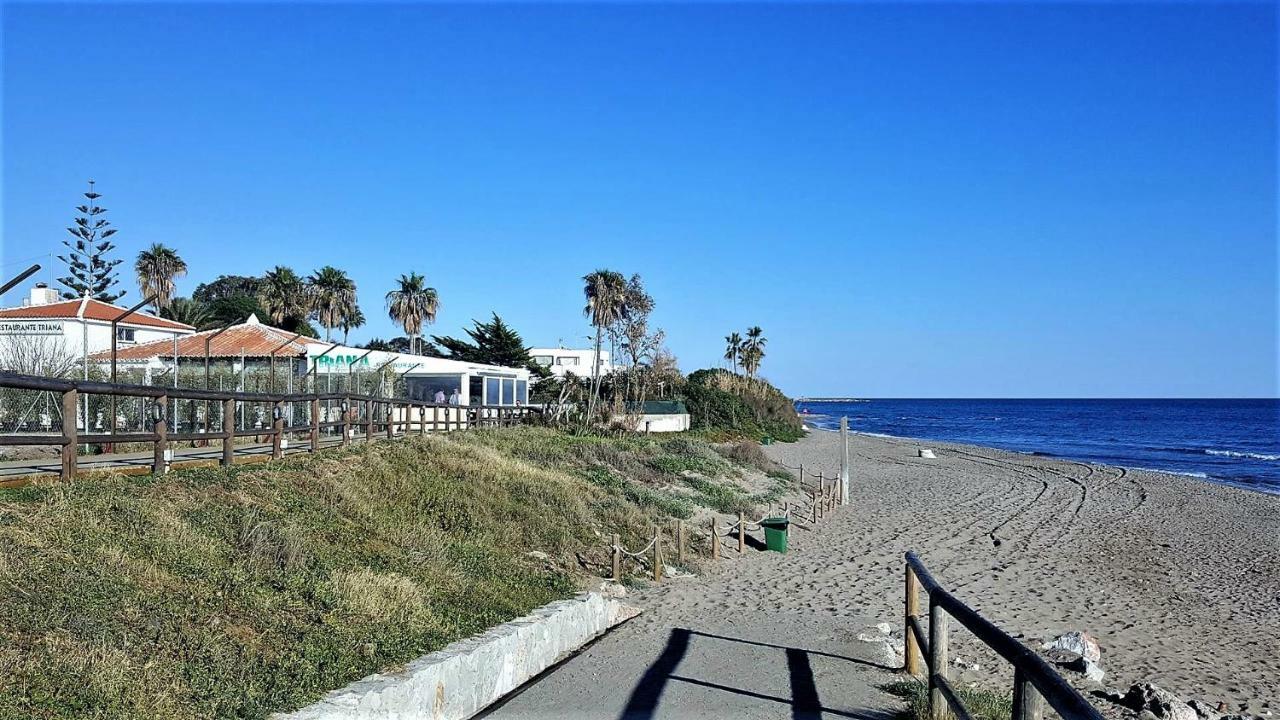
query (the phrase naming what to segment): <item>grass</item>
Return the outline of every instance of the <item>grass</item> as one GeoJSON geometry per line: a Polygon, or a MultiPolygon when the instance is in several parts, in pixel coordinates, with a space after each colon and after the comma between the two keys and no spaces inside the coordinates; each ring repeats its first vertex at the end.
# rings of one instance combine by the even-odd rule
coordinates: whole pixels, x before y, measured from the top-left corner
{"type": "Polygon", "coordinates": [[[744,491],[732,496],[732,478],[751,469],[718,454],[703,443],[677,438],[571,436],[546,429],[523,428],[404,439],[231,468],[195,468],[160,477],[107,475],[0,491],[0,718],[200,718],[255,717],[302,706],[357,678],[392,667],[576,591],[588,575],[608,571],[604,537],[618,531],[630,546],[644,546],[655,520],[689,516],[696,504],[751,500],[744,491]],[[528,557],[531,550],[546,552],[550,561],[528,557]]]}
{"type": "MultiPolygon", "coordinates": [[[[984,689],[960,687],[958,693],[964,705],[974,720],[1008,720],[1012,713],[1012,699],[1010,695],[984,689]]],[[[902,720],[929,720],[929,700],[927,684],[917,679],[907,679],[880,686],[883,690],[904,699],[908,705],[902,714],[902,720]]]]}

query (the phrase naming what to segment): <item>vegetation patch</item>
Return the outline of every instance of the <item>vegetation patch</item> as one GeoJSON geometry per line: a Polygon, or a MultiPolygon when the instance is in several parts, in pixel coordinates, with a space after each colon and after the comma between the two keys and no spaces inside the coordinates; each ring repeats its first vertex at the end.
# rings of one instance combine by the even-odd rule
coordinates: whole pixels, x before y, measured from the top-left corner
{"type": "Polygon", "coordinates": [[[231,468],[195,468],[156,478],[109,475],[0,491],[0,717],[69,718],[149,717],[160,718],[260,717],[309,704],[329,690],[442,647],[574,592],[589,575],[608,572],[604,538],[616,531],[627,546],[644,546],[655,522],[690,517],[698,504],[730,511],[757,498],[732,482],[749,469],[696,440],[566,434],[543,428],[518,428],[410,438],[231,468]]]}
{"type": "MultiPolygon", "coordinates": [[[[974,720],[1007,720],[1012,714],[1012,699],[1010,695],[978,688],[960,687],[958,693],[964,705],[974,720]]],[[[907,679],[880,686],[883,690],[904,699],[907,706],[900,716],[902,720],[929,720],[929,694],[927,684],[917,679],[907,679]]]]}
{"type": "Polygon", "coordinates": [[[765,380],[739,375],[723,370],[699,370],[689,375],[683,389],[684,399],[691,413],[692,428],[706,434],[709,439],[719,440],[743,437],[759,440],[768,437],[778,441],[795,441],[804,436],[803,424],[795,411],[793,401],[765,380]]]}

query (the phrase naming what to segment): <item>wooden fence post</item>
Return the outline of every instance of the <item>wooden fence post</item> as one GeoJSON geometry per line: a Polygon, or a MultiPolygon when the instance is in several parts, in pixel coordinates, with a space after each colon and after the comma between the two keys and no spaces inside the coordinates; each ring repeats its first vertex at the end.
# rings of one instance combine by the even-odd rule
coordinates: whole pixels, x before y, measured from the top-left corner
{"type": "Polygon", "coordinates": [[[910,564],[905,564],[905,609],[904,616],[905,660],[904,669],[909,675],[917,676],[921,674],[922,655],[915,634],[912,630],[911,618],[919,616],[919,592],[918,581],[910,564]]]}
{"type": "Polygon", "coordinates": [[[714,515],[711,520],[711,551],[712,559],[716,560],[720,559],[720,537],[719,537],[717,524],[714,515]]]}
{"type": "Polygon", "coordinates": [[[676,530],[677,540],[677,564],[683,566],[685,562],[685,523],[681,520],[677,520],[677,526],[676,530]]]}
{"type": "Polygon", "coordinates": [[[374,425],[374,404],[372,400],[364,400],[365,420],[365,439],[367,443],[373,441],[374,425]]]}
{"type": "Polygon", "coordinates": [[[310,423],[311,427],[310,432],[310,451],[314,453],[319,449],[319,399],[314,397],[310,401],[310,423]]]}
{"type": "Polygon", "coordinates": [[[152,472],[154,476],[164,474],[167,470],[165,459],[167,447],[167,424],[165,415],[168,405],[167,395],[163,395],[155,399],[152,412],[156,412],[157,405],[160,411],[155,419],[153,431],[154,438],[153,445],[153,461],[152,472]]]}
{"type": "Polygon", "coordinates": [[[744,513],[740,512],[738,514],[738,550],[739,554],[743,554],[745,551],[745,518],[744,513]]]}
{"type": "Polygon", "coordinates": [[[1021,670],[1015,668],[1013,696],[1013,720],[1041,720],[1043,716],[1043,700],[1040,694],[1026,677],[1021,670]]]}
{"type": "Polygon", "coordinates": [[[276,401],[272,406],[273,427],[272,454],[273,459],[281,459],[283,455],[284,414],[284,404],[280,401],[276,401]]]}
{"type": "Polygon", "coordinates": [[[810,491],[809,493],[811,501],[811,524],[816,524],[818,518],[817,497],[815,491],[810,491]]]}
{"type": "Polygon", "coordinates": [[[948,703],[940,687],[934,678],[950,679],[948,646],[949,642],[948,614],[930,597],[930,610],[929,647],[931,659],[930,663],[929,684],[930,697],[929,702],[930,720],[949,720],[952,716],[948,703]]]}
{"type": "Polygon", "coordinates": [[[387,438],[389,440],[394,438],[395,416],[395,403],[391,401],[386,402],[387,418],[387,428],[386,426],[387,438]]]}
{"type": "Polygon", "coordinates": [[[432,428],[432,432],[436,432],[439,431],[439,411],[440,409],[438,405],[433,405],[432,409],[433,413],[432,428]]]}
{"type": "Polygon", "coordinates": [[[77,471],[77,438],[78,392],[74,389],[62,392],[62,432],[61,465],[60,475],[62,480],[69,481],[74,479],[77,471]]]}
{"type": "Polygon", "coordinates": [[[655,582],[661,582],[663,575],[661,548],[661,533],[659,525],[654,525],[654,578],[655,582]]]}
{"type": "Polygon", "coordinates": [[[622,557],[620,541],[620,536],[617,534],[612,534],[612,573],[614,582],[621,582],[622,576],[622,557]]]}
{"type": "Polygon", "coordinates": [[[235,428],[234,424],[236,400],[232,397],[223,401],[222,429],[224,437],[223,441],[221,466],[231,466],[234,461],[234,454],[235,428]]]}

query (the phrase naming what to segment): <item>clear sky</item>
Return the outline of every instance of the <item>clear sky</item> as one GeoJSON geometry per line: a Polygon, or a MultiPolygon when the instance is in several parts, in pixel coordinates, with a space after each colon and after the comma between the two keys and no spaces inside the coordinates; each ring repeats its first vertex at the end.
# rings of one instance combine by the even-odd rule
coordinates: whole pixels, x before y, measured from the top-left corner
{"type": "Polygon", "coordinates": [[[97,179],[126,261],[154,241],[174,246],[192,267],[179,292],[222,274],[258,274],[278,263],[306,273],[328,263],[350,271],[369,322],[353,339],[395,335],[382,297],[402,272],[423,272],[443,298],[436,333],[457,334],[470,320],[497,311],[534,344],[585,344],[580,276],[600,266],[642,275],[659,303],[655,316],[685,371],[721,362],[725,334],[759,323],[770,341],[763,372],[791,394],[918,397],[1273,396],[1277,393],[1277,25],[1275,4],[1098,4],[310,5],[12,4],[3,9],[3,272],[9,277],[34,257],[57,251],[87,177],[97,179]]]}

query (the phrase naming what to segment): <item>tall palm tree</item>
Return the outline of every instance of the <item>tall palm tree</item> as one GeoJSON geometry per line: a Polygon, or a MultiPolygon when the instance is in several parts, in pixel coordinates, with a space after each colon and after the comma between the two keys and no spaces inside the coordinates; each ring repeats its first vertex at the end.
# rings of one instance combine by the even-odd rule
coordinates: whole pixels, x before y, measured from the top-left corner
{"type": "Polygon", "coordinates": [[[421,332],[424,325],[434,323],[439,309],[439,298],[436,289],[426,286],[424,276],[412,272],[408,275],[401,275],[398,281],[398,287],[385,295],[390,318],[402,326],[411,343],[410,353],[418,354],[421,341],[421,332]]]}
{"type": "Polygon", "coordinates": [[[584,276],[584,293],[586,300],[584,312],[596,329],[592,392],[588,407],[588,420],[592,419],[598,398],[601,380],[600,365],[601,349],[604,329],[627,315],[627,282],[623,275],[617,272],[601,269],[584,276]]]}
{"type": "Polygon", "coordinates": [[[343,332],[343,345],[347,345],[348,341],[348,336],[351,329],[359,328],[365,324],[366,319],[362,311],[356,306],[351,313],[344,315],[340,322],[340,326],[343,332]]]}
{"type": "Polygon", "coordinates": [[[157,312],[168,306],[176,291],[175,278],[187,275],[187,265],[173,249],[155,242],[149,249],[140,252],[135,263],[135,270],[139,287],[144,297],[156,296],[153,305],[157,312]]]}
{"type": "Polygon", "coordinates": [[[764,348],[767,343],[767,339],[763,337],[763,330],[758,326],[753,326],[747,330],[747,338],[742,353],[743,363],[748,375],[754,378],[765,355],[764,348]]]}
{"type": "Polygon", "coordinates": [[[325,329],[325,341],[330,342],[332,329],[340,327],[345,319],[353,315],[358,309],[355,284],[345,272],[331,266],[324,266],[307,278],[311,303],[310,308],[320,323],[325,329]]]}
{"type": "Polygon", "coordinates": [[[309,309],[307,285],[290,267],[277,266],[264,275],[258,289],[257,299],[260,305],[268,314],[272,322],[279,325],[291,318],[305,319],[309,309]]]}
{"type": "Polygon", "coordinates": [[[743,348],[743,341],[741,336],[738,332],[734,332],[725,338],[727,344],[724,359],[731,361],[734,373],[738,373],[738,364],[743,348]]]}

